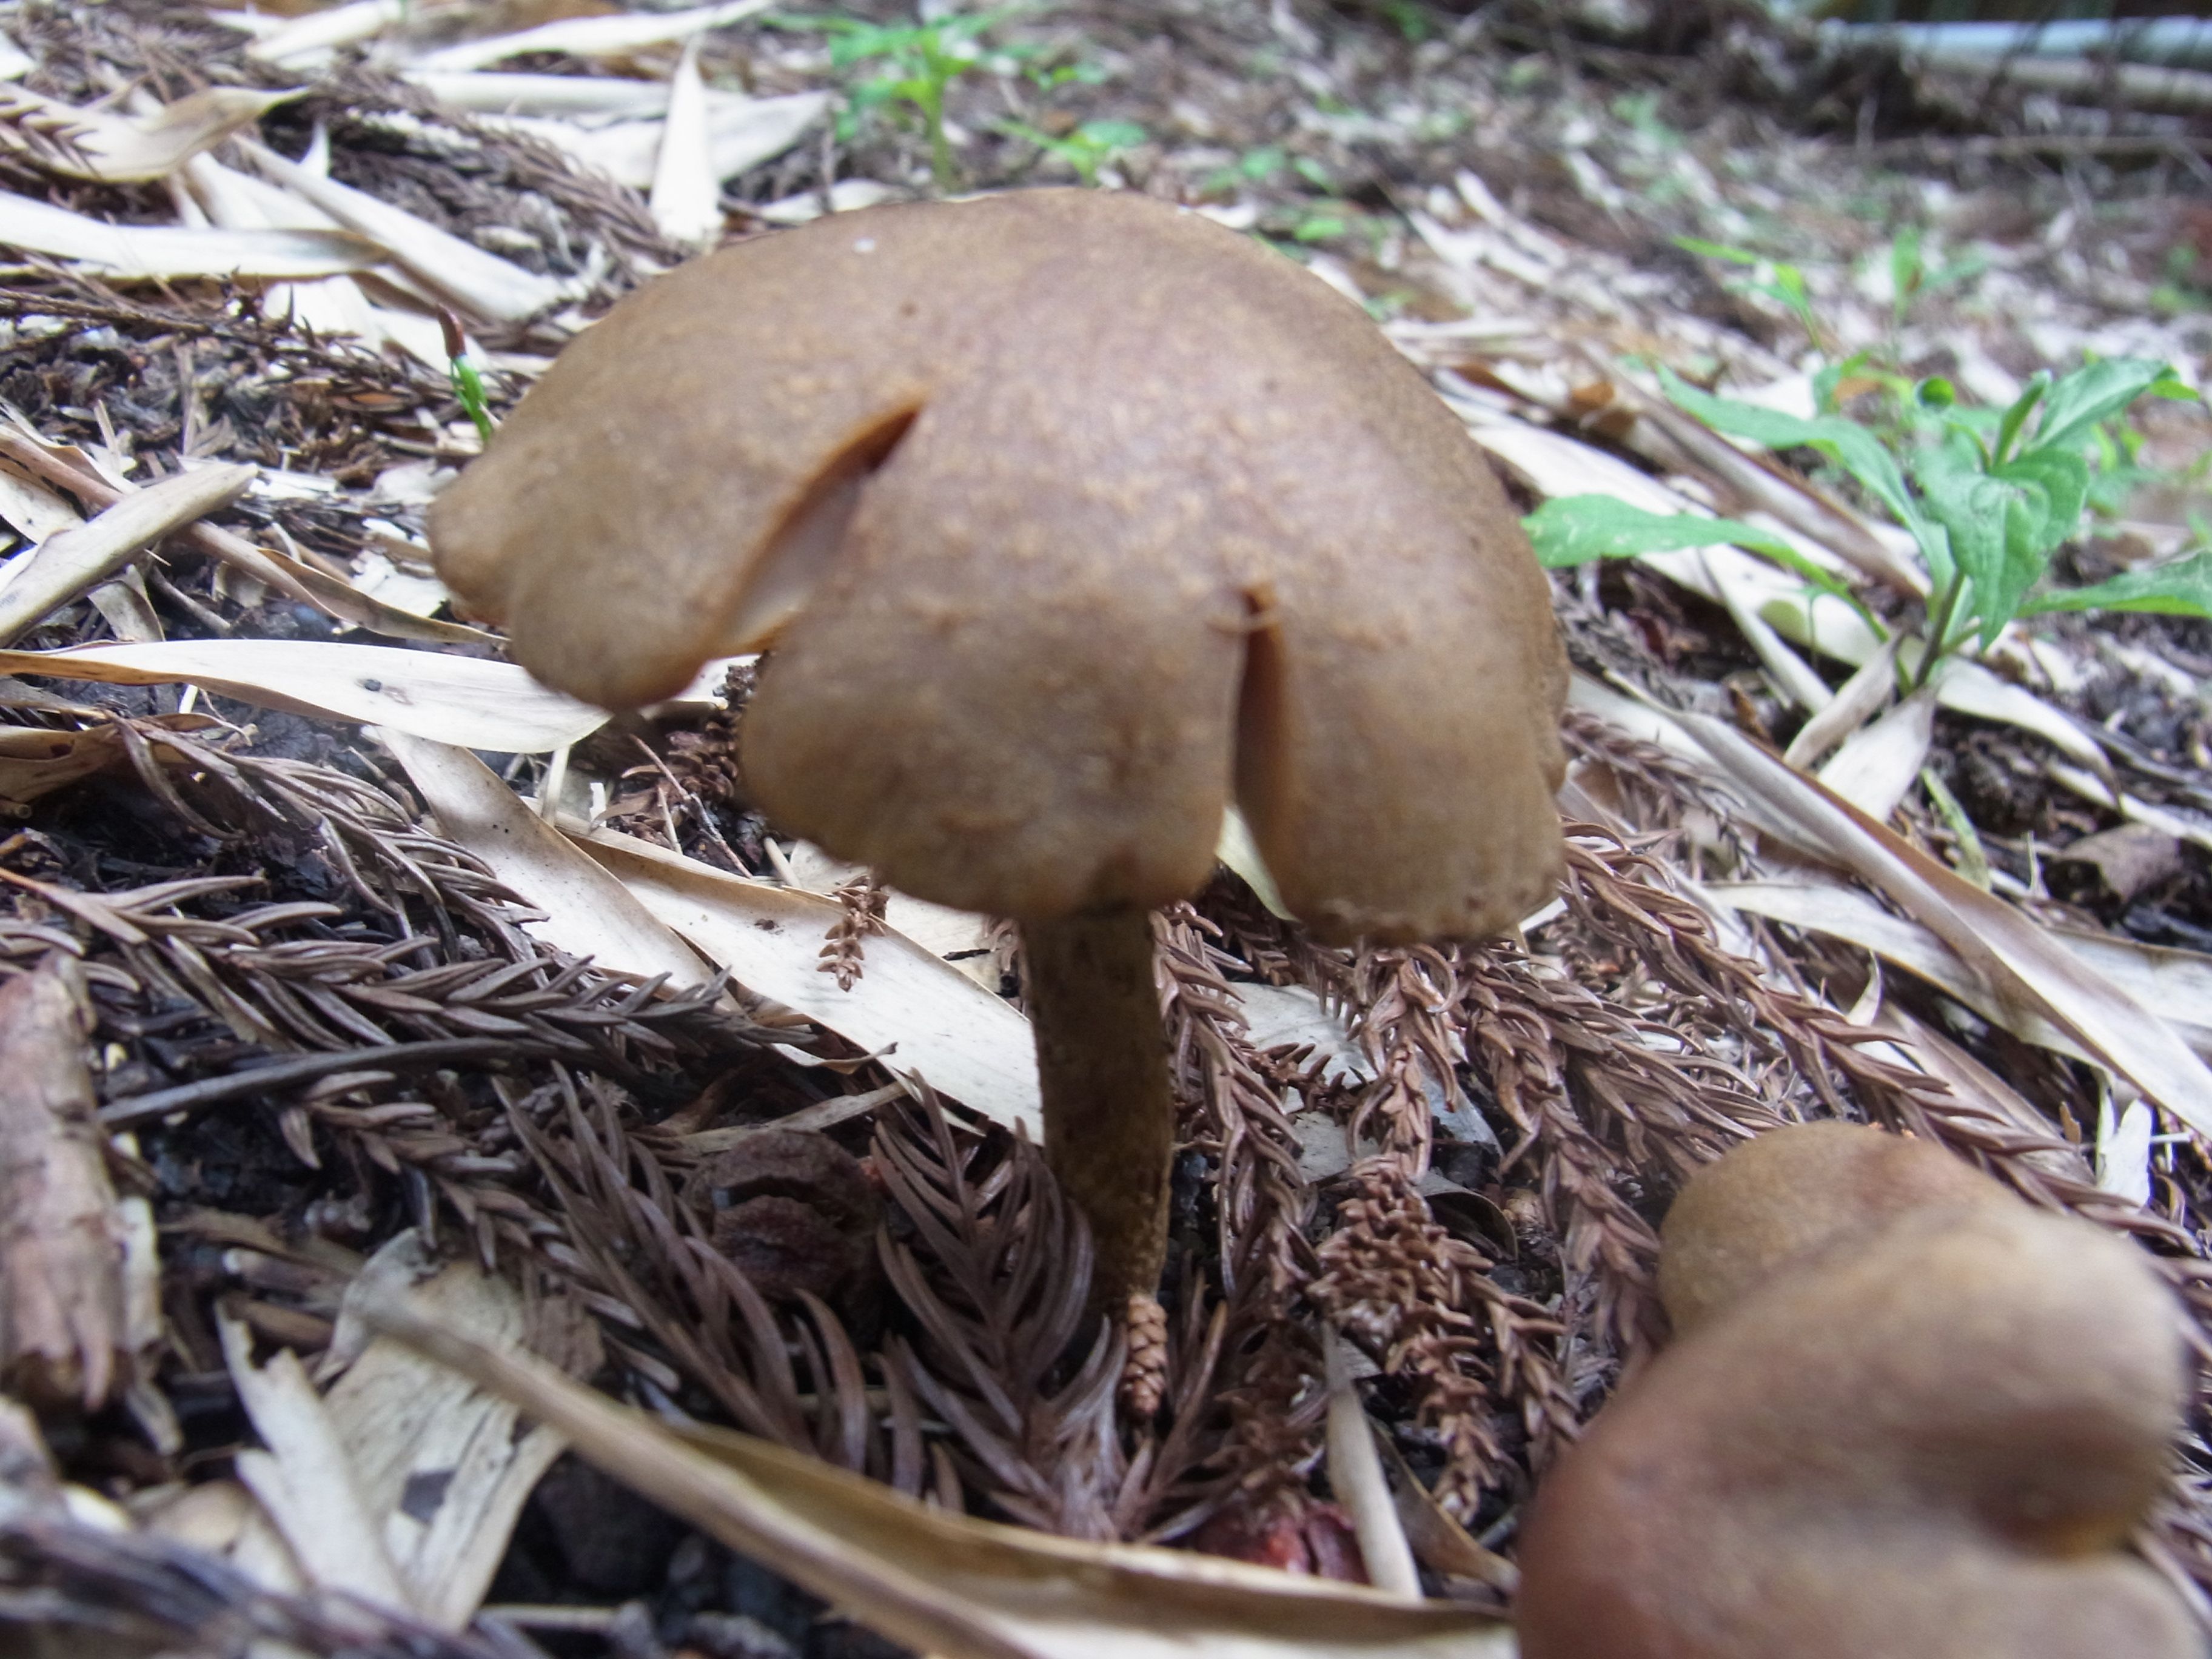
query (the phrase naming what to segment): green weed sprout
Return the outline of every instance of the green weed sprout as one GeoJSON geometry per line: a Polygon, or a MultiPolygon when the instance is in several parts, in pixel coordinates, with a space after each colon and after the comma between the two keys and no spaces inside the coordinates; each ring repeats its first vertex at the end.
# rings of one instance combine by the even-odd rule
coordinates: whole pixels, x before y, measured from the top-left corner
{"type": "Polygon", "coordinates": [[[1752,275],[1725,283],[1731,291],[1757,294],[1785,306],[1799,321],[1817,349],[1825,350],[1824,333],[1811,302],[1809,290],[1802,270],[1795,264],[1772,260],[1751,250],[1687,236],[1676,236],[1674,244],[1689,252],[1752,269],[1752,275]]]}
{"type": "Polygon", "coordinates": [[[945,100],[950,85],[986,63],[981,37],[1026,8],[1011,7],[990,11],[952,15],[932,22],[907,26],[888,26],[846,17],[787,15],[767,20],[772,26],[793,30],[816,29],[829,34],[831,69],[843,72],[874,65],[875,72],[848,83],[847,112],[840,119],[840,137],[851,138],[861,117],[884,106],[904,104],[919,114],[930,148],[933,178],[940,189],[951,190],[958,183],[958,170],[945,128],[945,100]]]}
{"type": "Polygon", "coordinates": [[[1030,143],[1070,166],[1085,185],[1096,186],[1103,169],[1126,152],[1145,143],[1148,136],[1142,127],[1128,121],[1102,119],[1084,122],[1065,136],[1056,137],[1027,123],[1009,118],[997,123],[998,131],[1030,143]]]}
{"type": "MultiPolygon", "coordinates": [[[[2097,476],[2086,453],[2095,444],[2101,464],[2129,454],[2104,428],[2144,395],[2194,398],[2165,363],[2119,358],[2091,364],[2057,380],[2040,374],[2005,410],[1960,410],[1948,383],[1929,380],[1913,389],[1911,420],[1883,434],[1835,412],[1809,419],[1707,393],[1662,370],[1667,396],[1717,431],[1778,450],[1809,447],[1844,472],[1913,536],[1932,587],[1918,630],[1923,645],[1911,684],[1923,685],[1948,654],[1986,649],[2014,617],[2080,610],[2131,611],[2212,618],[2212,550],[2082,588],[2047,586],[2052,556],[2081,526],[2097,476]]],[[[1651,514],[1604,495],[1552,500],[1526,521],[1542,562],[1553,568],[1686,546],[1731,543],[1774,560],[1825,592],[1851,597],[1778,538],[1732,520],[1651,514]]]]}
{"type": "Polygon", "coordinates": [[[479,366],[468,350],[465,333],[457,313],[441,305],[438,313],[443,335],[443,343],[449,360],[449,382],[455,396],[468,413],[483,444],[489,444],[495,428],[479,366]]]}

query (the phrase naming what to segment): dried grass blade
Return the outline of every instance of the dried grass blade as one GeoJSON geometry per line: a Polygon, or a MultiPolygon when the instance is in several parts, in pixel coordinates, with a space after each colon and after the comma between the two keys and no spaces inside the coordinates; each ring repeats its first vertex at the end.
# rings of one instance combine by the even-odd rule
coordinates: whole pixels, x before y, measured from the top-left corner
{"type": "Polygon", "coordinates": [[[392,1298],[362,1310],[376,1324],[566,1435],[579,1455],[729,1546],[777,1571],[895,1640],[953,1659],[1170,1659],[1203,1651],[1217,1659],[1309,1659],[1368,1654],[1391,1659],[1507,1659],[1514,1649],[1509,1631],[1485,1615],[1187,1553],[1063,1540],[933,1510],[880,1485],[748,1437],[701,1428],[680,1437],[522,1356],[494,1352],[392,1298]]]}
{"type": "Polygon", "coordinates": [[[315,1586],[356,1594],[375,1605],[396,1608],[412,1607],[335,1425],[294,1352],[280,1348],[263,1367],[252,1363],[252,1340],[244,1324],[219,1311],[218,1328],[227,1365],[241,1403],[268,1451],[240,1453],[237,1472],[264,1506],[315,1586]]]}
{"type": "Polygon", "coordinates": [[[262,171],[350,230],[372,240],[413,276],[473,317],[518,323],[544,313],[575,295],[570,284],[535,274],[440,228],[404,210],[320,174],[259,144],[245,142],[244,152],[262,171]]]}
{"type": "Polygon", "coordinates": [[[818,947],[846,912],[832,900],[732,875],[644,842],[605,831],[594,831],[578,843],[661,920],[741,984],[836,1031],[868,1053],[890,1052],[894,1064],[994,1121],[1040,1139],[1042,1124],[1033,1041],[1028,1023],[1015,1009],[922,946],[890,930],[870,939],[866,973],[847,991],[817,969],[818,947]]]}
{"type": "Polygon", "coordinates": [[[430,52],[417,60],[416,69],[434,71],[469,70],[526,53],[553,52],[583,57],[623,54],[644,47],[686,40],[706,30],[723,27],[769,9],[775,0],[725,0],[725,3],[680,11],[659,13],[641,12],[562,20],[521,31],[464,42],[430,52]]]}
{"type": "Polygon", "coordinates": [[[1699,894],[1723,906],[1850,943],[1919,976],[2025,1042],[2079,1059],[2088,1058],[2079,1045],[2041,1014],[2007,1003],[1934,932],[1917,921],[1893,914],[1862,890],[1824,882],[1751,881],[1703,883],[1699,894]]]}
{"type": "Polygon", "coordinates": [[[1704,744],[1737,792],[1786,822],[1942,938],[2017,1018],[2039,1014],[2067,1033],[2101,1064],[2128,1080],[2198,1134],[2212,1135],[2212,1073],[2168,1024],[2108,978],[2073,957],[2039,926],[2002,900],[1978,890],[1812,780],[1806,779],[1719,720],[1686,713],[1674,717],[1704,744]]]}
{"type": "Polygon", "coordinates": [[[1346,1356],[1351,1346],[1344,1336],[1331,1334],[1327,1351],[1327,1464],[1331,1490],[1351,1516],[1370,1583],[1391,1593],[1416,1599],[1421,1595],[1419,1575],[1376,1449],[1376,1432],[1353,1386],[1346,1356]]]}
{"type": "Polygon", "coordinates": [[[80,108],[19,88],[0,87],[0,146],[21,150],[53,173],[111,184],[164,178],[191,158],[258,119],[270,109],[301,95],[303,88],[270,92],[233,87],[210,87],[158,108],[147,118],[130,118],[103,109],[80,108]]]}
{"type": "Polygon", "coordinates": [[[722,228],[719,183],[714,173],[709,140],[706,89],[698,66],[698,38],[690,39],[674,70],[649,197],[650,210],[662,232],[680,246],[702,247],[710,245],[722,228]]]}
{"type": "Polygon", "coordinates": [[[1852,733],[1817,775],[1821,783],[1875,820],[1887,820],[1917,779],[1933,744],[1935,706],[1934,688],[1921,688],[1877,720],[1852,733]]]}
{"type": "Polygon", "coordinates": [[[107,223],[13,193],[0,192],[0,245],[94,265],[109,279],[140,281],[192,277],[315,278],[369,269],[389,257],[384,248],[368,238],[345,230],[289,230],[234,231],[107,223]]]}
{"type": "Polygon", "coordinates": [[[373,38],[391,24],[405,20],[410,0],[351,0],[350,3],[298,16],[275,27],[246,48],[247,56],[273,64],[308,64],[320,61],[336,49],[373,38]]]}
{"type": "Polygon", "coordinates": [[[88,522],[52,537],[12,571],[0,593],[0,645],[8,644],[55,610],[113,574],[135,556],[175,530],[236,501],[253,482],[257,469],[248,465],[222,465],[201,467],[171,476],[122,498],[88,522]]]}
{"type": "Polygon", "coordinates": [[[644,981],[664,975],[671,985],[683,988],[703,983],[711,976],[697,955],[610,875],[542,818],[469,750],[386,728],[378,734],[404,768],[447,837],[480,858],[504,885],[545,915],[545,921],[524,924],[525,931],[572,956],[592,958],[602,969],[644,981]]]}
{"type": "Polygon", "coordinates": [[[80,969],[66,952],[55,951],[33,969],[0,984],[0,1048],[7,1060],[4,1087],[0,1085],[0,1374],[11,1391],[50,1405],[67,1401],[93,1411],[106,1404],[118,1381],[129,1381],[132,1361],[123,1278],[125,1224],[96,1120],[97,1101],[87,1058],[90,1006],[80,969]]]}
{"type": "Polygon", "coordinates": [[[185,682],[249,702],[318,717],[387,726],[435,741],[502,752],[537,753],[577,741],[605,722],[605,712],[545,689],[515,665],[442,653],[319,641],[232,639],[168,641],[161,644],[86,647],[56,652],[0,651],[0,673],[39,675],[111,684],[146,684],[185,682]]]}
{"type": "Polygon", "coordinates": [[[453,110],[485,114],[567,118],[597,115],[649,116],[662,114],[670,104],[670,88],[666,83],[621,77],[415,69],[404,77],[453,110]]]}
{"type": "MultiPolygon", "coordinates": [[[[349,583],[299,562],[268,553],[234,533],[200,521],[182,532],[186,544],[287,595],[369,631],[389,636],[439,642],[498,646],[498,636],[462,625],[419,618],[360,592],[349,583]]],[[[21,467],[70,491],[88,505],[106,507],[131,495],[132,487],[98,473],[81,450],[48,442],[26,427],[0,426],[0,453],[21,467]]]]}
{"type": "Polygon", "coordinates": [[[1784,762],[1801,769],[1812,766],[1875,715],[1897,690],[1896,660],[1899,636],[1894,635],[1836,690],[1831,702],[1808,718],[1784,754],[1784,762]]]}

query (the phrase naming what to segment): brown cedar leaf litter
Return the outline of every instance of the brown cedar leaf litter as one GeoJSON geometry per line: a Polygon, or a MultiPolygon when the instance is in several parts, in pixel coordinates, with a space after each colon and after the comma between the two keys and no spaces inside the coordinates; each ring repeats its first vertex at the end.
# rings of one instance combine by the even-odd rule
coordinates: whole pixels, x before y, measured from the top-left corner
{"type": "MultiPolygon", "coordinates": [[[[1893,976],[1867,1024],[1864,960],[1818,937],[1761,923],[1723,932],[1686,873],[1751,842],[1702,767],[1579,711],[1562,726],[1580,763],[1561,915],[1486,947],[1327,947],[1271,915],[1237,878],[1170,908],[1152,927],[1178,1118],[1165,1318],[1129,1339],[1153,1345],[1158,1397],[1116,1401],[1117,1337],[1084,1315],[1086,1242],[1036,1152],[738,986],[670,994],[570,958],[533,939],[528,895],[428,822],[375,741],[342,724],[207,696],[58,680],[1,684],[9,722],[68,741],[67,783],[10,748],[0,760],[21,830],[3,843],[11,994],[36,990],[63,1087],[11,1063],[0,1100],[39,1100],[55,1149],[0,1167],[0,1213],[58,1218],[6,1261],[88,1322],[59,1340],[9,1327],[11,1388],[35,1395],[63,1473],[124,1504],[122,1526],[64,1520],[36,1426],[0,1436],[5,1616],[108,1630],[141,1647],[234,1647],[251,1635],[313,1653],[518,1650],[512,1625],[437,1633],[393,1613],[270,1589],[186,1513],[240,1504],[228,1475],[246,1437],[220,1332],[336,1366],[345,1285],[396,1231],[566,1298],[595,1316],[604,1387],[670,1412],[722,1421],[954,1507],[1080,1538],[1156,1539],[1310,1565],[1343,1561],[1345,1527],[1320,1469],[1324,1342],[1348,1334],[1374,1374],[1358,1387],[1419,1480],[1486,1542],[1507,1549],[1533,1485],[1664,1328],[1657,1226],[1674,1189],[1698,1167],[1795,1116],[1848,1116],[1908,1131],[1988,1170],[2039,1206],[2073,1211],[2148,1245],[2202,1321],[2193,1154],[2164,1151],[2149,1206],[2099,1186],[2082,1146],[2097,1121],[2090,1074],[2077,1065],[1955,1021],[1941,1078],[1897,1013],[1928,1015],[1935,997],[1893,976]],[[102,1276],[79,1268],[62,1243],[87,1216],[118,1231],[102,1276]],[[1299,1024],[1264,1015],[1263,990],[1296,994],[1299,1024]],[[103,1392],[115,1404],[86,1418],[71,1401],[103,1392]]],[[[106,588],[21,642],[52,647],[138,625],[175,638],[319,638],[337,629],[316,596],[384,574],[427,580],[419,532],[429,479],[475,447],[441,366],[289,325],[264,294],[191,279],[118,287],[84,267],[27,260],[0,294],[12,324],[0,393],[52,441],[9,451],[88,514],[189,458],[252,461],[288,476],[222,515],[232,559],[190,531],[143,565],[143,600],[106,588]],[[290,586],[244,580],[240,544],[290,586]]],[[[1547,19],[1500,15],[1447,76],[1374,22],[1301,8],[1279,33],[1267,8],[1047,21],[1039,40],[1105,41],[1160,107],[1137,112],[1156,134],[1173,94],[1164,58],[1176,58],[1225,133],[1127,157],[1127,183],[1228,207],[1255,191],[1259,227],[1290,246],[1320,246],[1317,265],[1415,298],[1402,340],[1462,400],[1486,368],[1471,335],[1421,333],[1473,303],[1440,271],[1450,235],[1475,236],[1454,170],[1485,163],[1516,206],[1566,191],[1552,229],[1599,239],[1602,258],[1657,270],[1665,238],[1621,253],[1557,155],[1614,163],[1601,102],[1599,139],[1467,149],[1439,124],[1328,129],[1292,76],[1249,74],[1242,53],[1288,52],[1322,82],[1463,102],[1486,52],[1568,52],[1577,75],[1641,74],[1666,41],[1583,47],[1547,19]],[[1346,173],[1383,155],[1384,194],[1352,188],[1344,240],[1296,240],[1313,216],[1263,144],[1346,173]]],[[[252,66],[238,36],[182,8],[25,9],[9,27],[37,64],[28,86],[82,106],[140,77],[173,100],[202,78],[276,88],[314,81],[262,124],[288,155],[326,136],[339,179],[505,253],[592,311],[677,253],[643,201],[573,167],[543,130],[480,118],[365,66],[252,66]]],[[[494,758],[556,818],[601,819],[749,877],[774,874],[775,830],[751,811],[736,746],[750,682],[743,665],[720,707],[693,705],[577,744],[565,794],[534,759],[494,758]]],[[[715,1565],[699,1540],[586,1591],[531,1562],[576,1522],[546,1496],[526,1517],[496,1601],[564,1600],[565,1640],[726,1651],[858,1639],[715,1565]],[[662,1599],[625,1625],[599,1603],[662,1599]]],[[[1577,661],[1693,708],[1732,692],[1756,723],[1774,709],[1728,650],[1729,624],[1643,571],[1559,590],[1577,661]]],[[[162,185],[57,179],[33,153],[0,160],[10,188],[124,224],[168,222],[162,185]]],[[[1686,314],[1728,362],[1776,362],[1774,324],[1739,296],[1680,270],[1686,314]]],[[[498,410],[561,348],[558,319],[469,318],[498,410]]],[[[874,929],[899,896],[860,877],[841,902],[843,932],[805,942],[830,982],[868,991],[874,929]]],[[[2212,1579],[2207,1511],[2196,1472],[2177,1477],[2143,1552],[2176,1573],[2212,1579]]],[[[787,39],[753,24],[708,36],[710,59],[766,95],[799,92],[787,39]]],[[[825,179],[818,137],[757,165],[736,192],[755,207],[812,199],[825,179]]],[[[1033,149],[978,106],[977,185],[1012,184],[1033,149]]],[[[915,135],[884,123],[832,164],[895,178],[915,135]]],[[[1846,118],[1896,118],[1880,77],[1823,89],[1846,118]]],[[[2043,833],[2075,826],[2040,783],[2006,805],[2043,833]]],[[[1741,85],[1785,71],[1741,35],[1723,51],[1741,85]]],[[[604,64],[562,55],[506,67],[604,80],[604,64]]],[[[1543,243],[1510,236],[1476,264],[1484,282],[1543,243]]],[[[615,1498],[587,1519],[603,1535],[640,1524],[615,1498]]],[[[2016,743],[1987,763],[2019,794],[2016,743]]]]}

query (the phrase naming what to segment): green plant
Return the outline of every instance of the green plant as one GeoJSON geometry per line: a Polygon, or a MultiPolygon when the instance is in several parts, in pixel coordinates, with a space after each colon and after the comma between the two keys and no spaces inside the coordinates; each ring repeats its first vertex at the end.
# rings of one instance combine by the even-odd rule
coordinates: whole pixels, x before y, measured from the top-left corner
{"type": "MultiPolygon", "coordinates": [[[[1923,685],[1943,658],[1968,646],[1984,650],[2014,617],[2063,611],[2129,609],[2212,618],[2212,550],[2082,589],[2044,586],[2053,554],[2080,528],[2096,474],[2086,453],[2094,441],[2100,459],[2128,453],[2104,429],[2143,395],[2194,397],[2166,365],[2135,358],[2095,362],[2057,380],[2039,374],[2005,410],[1960,410],[1947,381],[1923,381],[1912,391],[1913,417],[1881,435],[1856,420],[1831,412],[1809,419],[1713,395],[1660,371],[1668,397],[1717,431],[1777,449],[1811,448],[1847,475],[1912,534],[1931,585],[1910,683],[1923,685]]],[[[1542,560],[1551,566],[1726,541],[1783,563],[1825,592],[1838,592],[1834,578],[1807,564],[1786,543],[1741,523],[1645,514],[1607,496],[1553,500],[1527,521],[1542,560]]],[[[1887,632],[1860,606],[1879,636],[1887,632]]]]}
{"type": "Polygon", "coordinates": [[[1124,153],[1145,143],[1148,136],[1141,126],[1127,121],[1104,119],[1083,122],[1065,136],[1054,137],[1027,123],[1007,118],[996,124],[999,131],[1030,143],[1069,165],[1085,185],[1097,185],[1101,171],[1124,153]]]}
{"type": "Polygon", "coordinates": [[[902,103],[918,114],[930,147],[932,175],[940,189],[952,189],[959,176],[945,125],[945,94],[954,82],[985,64],[982,36],[1025,8],[1010,7],[984,12],[960,14],[916,25],[884,25],[846,17],[787,15],[766,19],[772,26],[793,30],[818,30],[829,35],[831,69],[843,72],[872,66],[874,72],[848,82],[847,107],[839,122],[839,137],[850,139],[870,112],[902,103]]]}
{"type": "Polygon", "coordinates": [[[1934,267],[1926,263],[1922,234],[1917,227],[1906,227],[1893,240],[1888,256],[1892,290],[1892,336],[1902,329],[1911,306],[1917,298],[1969,280],[1988,267],[1988,256],[1977,252],[1934,267]]]}
{"type": "Polygon", "coordinates": [[[1756,294],[1781,303],[1797,319],[1817,349],[1826,350],[1824,331],[1814,310],[1808,289],[1801,268],[1792,264],[1774,260],[1751,250],[1687,236],[1675,236],[1674,245],[1694,254],[1751,268],[1752,274],[1724,284],[1732,291],[1756,294]]]}
{"type": "Polygon", "coordinates": [[[489,444],[495,429],[479,364],[469,350],[459,315],[442,305],[439,308],[444,347],[449,360],[449,384],[484,444],[489,444]]]}

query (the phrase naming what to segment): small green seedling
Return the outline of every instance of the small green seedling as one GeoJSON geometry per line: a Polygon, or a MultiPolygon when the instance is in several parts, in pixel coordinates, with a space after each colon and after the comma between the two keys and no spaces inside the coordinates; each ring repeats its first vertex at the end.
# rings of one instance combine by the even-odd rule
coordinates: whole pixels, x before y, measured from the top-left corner
{"type": "Polygon", "coordinates": [[[1784,306],[1799,321],[1817,349],[1826,350],[1824,331],[1812,305],[1810,295],[1802,270],[1796,264],[1773,260],[1753,251],[1687,236],[1674,237],[1674,245],[1687,252],[1752,269],[1752,274],[1724,284],[1732,291],[1759,295],[1784,306]]]}
{"type": "Polygon", "coordinates": [[[437,310],[449,363],[449,384],[471,420],[483,444],[489,444],[495,428],[479,366],[468,349],[463,327],[456,313],[442,305],[437,310]]]}
{"type": "Polygon", "coordinates": [[[1054,137],[1027,123],[1009,119],[998,123],[999,131],[1036,146],[1040,150],[1069,165],[1085,185],[1097,186],[1102,170],[1127,152],[1146,143],[1148,136],[1142,127],[1127,121],[1104,119],[1083,122],[1066,136],[1054,137]]]}
{"type": "Polygon", "coordinates": [[[945,99],[951,84],[987,64],[982,36],[1025,9],[1011,7],[984,12],[956,15],[913,26],[889,26],[848,17],[786,15],[766,20],[771,26],[793,30],[819,30],[830,35],[830,68],[840,72],[872,67],[875,72],[851,79],[847,88],[848,107],[838,123],[839,137],[851,139],[867,114],[886,106],[905,105],[919,116],[930,148],[932,175],[940,189],[951,190],[958,183],[958,171],[945,125],[945,99]]]}

